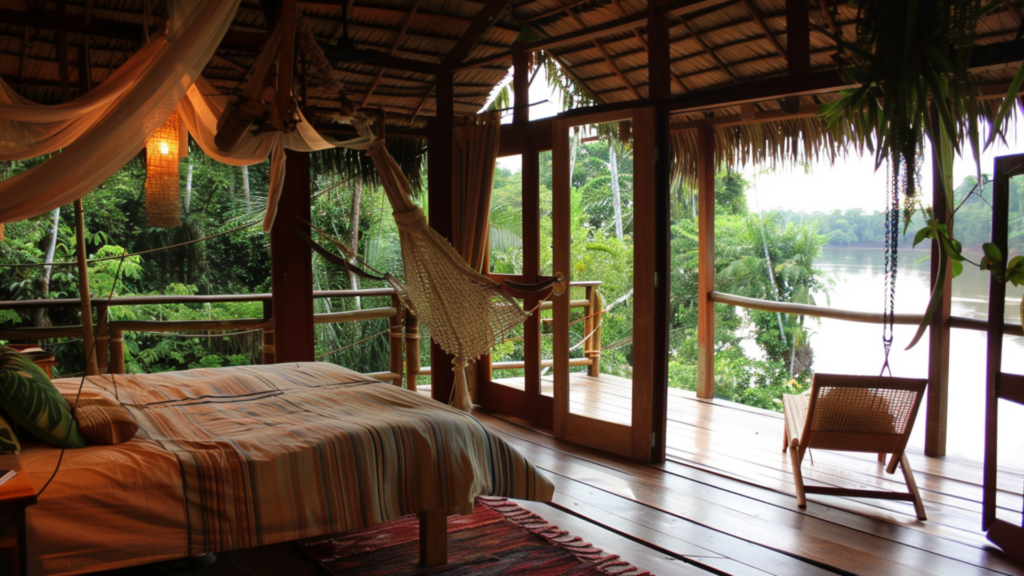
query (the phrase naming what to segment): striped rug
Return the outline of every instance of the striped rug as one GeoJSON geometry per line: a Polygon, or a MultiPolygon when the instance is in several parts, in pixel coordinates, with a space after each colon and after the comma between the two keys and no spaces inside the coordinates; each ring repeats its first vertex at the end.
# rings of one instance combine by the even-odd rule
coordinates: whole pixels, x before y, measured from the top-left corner
{"type": "Polygon", "coordinates": [[[428,568],[419,567],[418,521],[415,516],[408,516],[365,529],[303,540],[299,543],[306,553],[335,575],[366,575],[429,574],[486,576],[511,574],[541,576],[555,575],[634,576],[653,576],[649,572],[641,571],[617,556],[605,552],[547,522],[539,516],[503,498],[479,497],[476,501],[475,512],[470,515],[450,517],[448,523],[449,564],[428,568]]]}

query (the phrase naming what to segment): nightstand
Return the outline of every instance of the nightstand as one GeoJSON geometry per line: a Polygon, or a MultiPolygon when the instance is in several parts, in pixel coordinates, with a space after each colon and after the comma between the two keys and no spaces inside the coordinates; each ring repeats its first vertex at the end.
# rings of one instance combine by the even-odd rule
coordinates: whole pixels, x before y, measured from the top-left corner
{"type": "MultiPolygon", "coordinates": [[[[26,508],[36,503],[36,490],[26,473],[20,469],[18,475],[0,486],[0,558],[0,567],[5,566],[9,567],[9,571],[4,573],[28,576],[28,559],[26,523],[26,508]]],[[[5,455],[0,461],[0,468],[9,469],[16,469],[17,459],[5,455]]]]}

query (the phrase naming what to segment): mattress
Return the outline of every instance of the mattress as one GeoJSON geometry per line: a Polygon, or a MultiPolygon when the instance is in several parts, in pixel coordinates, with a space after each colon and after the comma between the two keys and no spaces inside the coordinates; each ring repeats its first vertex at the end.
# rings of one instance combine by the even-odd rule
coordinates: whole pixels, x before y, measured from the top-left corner
{"type": "MultiPolygon", "coordinates": [[[[107,375],[87,378],[83,393],[114,398],[126,406],[141,426],[135,439],[117,446],[94,446],[66,451],[60,471],[36,504],[27,511],[32,574],[70,574],[128,566],[205,553],[251,547],[364,527],[423,510],[443,508],[452,513],[470,512],[477,494],[550,501],[554,486],[525,459],[473,417],[415,393],[380,382],[338,366],[321,363],[292,363],[275,365],[210,369],[146,375],[107,375]]],[[[39,489],[53,473],[59,449],[28,442],[19,460],[39,489]]],[[[79,380],[55,380],[62,392],[73,395],[79,380]]]]}

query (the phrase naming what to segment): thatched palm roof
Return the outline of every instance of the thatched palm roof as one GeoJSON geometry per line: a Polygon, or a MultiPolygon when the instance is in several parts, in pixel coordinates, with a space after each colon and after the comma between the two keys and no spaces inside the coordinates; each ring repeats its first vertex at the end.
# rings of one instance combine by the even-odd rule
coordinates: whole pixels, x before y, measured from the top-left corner
{"type": "MultiPolygon", "coordinates": [[[[324,45],[341,34],[342,2],[349,2],[349,33],[359,47],[383,51],[387,57],[360,64],[335,63],[352,101],[385,110],[395,134],[405,130],[421,134],[427,118],[435,114],[436,73],[452,70],[456,114],[477,112],[508,71],[514,42],[543,49],[582,91],[599,104],[637,100],[648,96],[646,16],[649,2],[641,0],[515,0],[511,2],[472,0],[327,0],[319,2],[299,2],[299,9],[324,45]]],[[[58,101],[61,96],[58,43],[66,36],[72,94],[102,81],[142,44],[147,23],[152,31],[160,29],[167,10],[162,0],[66,0],[66,15],[55,13],[51,3],[28,0],[0,0],[0,75],[27,96],[40,101],[58,101]]],[[[675,0],[664,3],[670,21],[672,96],[682,98],[786,76],[786,0],[675,0]]],[[[267,14],[276,14],[277,0],[244,0],[235,21],[203,75],[225,93],[237,92],[267,33],[267,14]]],[[[739,143],[730,148],[735,155],[745,145],[753,156],[794,142],[795,136],[810,135],[806,142],[833,147],[808,119],[828,94],[789,100],[784,122],[757,129],[723,125],[718,132],[739,143]]],[[[808,0],[811,73],[836,70],[837,34],[851,40],[855,32],[856,10],[843,0],[808,0]]],[[[781,102],[770,99],[752,104],[676,112],[672,120],[678,132],[689,123],[713,117],[727,124],[730,118],[771,118],[783,115],[781,102]]],[[[1011,1],[981,19],[977,43],[992,44],[1013,40],[1022,21],[1021,10],[1011,1]]],[[[312,70],[304,76],[309,106],[321,110],[339,106],[336,98],[320,88],[321,81],[312,70]]],[[[975,73],[997,93],[1015,72],[1016,65],[978,69],[975,73]]]]}

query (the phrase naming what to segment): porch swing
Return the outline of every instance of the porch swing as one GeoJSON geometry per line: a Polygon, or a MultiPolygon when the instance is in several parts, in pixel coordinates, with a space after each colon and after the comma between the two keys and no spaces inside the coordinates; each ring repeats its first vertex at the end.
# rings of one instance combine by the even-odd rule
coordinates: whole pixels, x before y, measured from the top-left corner
{"type": "Polygon", "coordinates": [[[877,376],[856,376],[815,373],[808,395],[783,395],[785,423],[783,453],[788,450],[791,460],[798,507],[806,508],[806,494],[893,499],[913,502],[918,520],[925,521],[927,517],[905,450],[928,381],[924,379],[897,378],[892,376],[889,361],[895,316],[895,292],[898,263],[899,213],[899,196],[906,188],[908,166],[900,156],[891,161],[888,179],[891,201],[886,211],[885,258],[885,308],[883,316],[883,344],[885,357],[881,373],[877,376]],[[877,453],[879,463],[884,463],[886,455],[891,455],[885,471],[892,475],[898,464],[902,471],[908,491],[898,492],[852,489],[829,486],[804,486],[801,467],[805,453],[812,448],[826,450],[877,453]]]}

